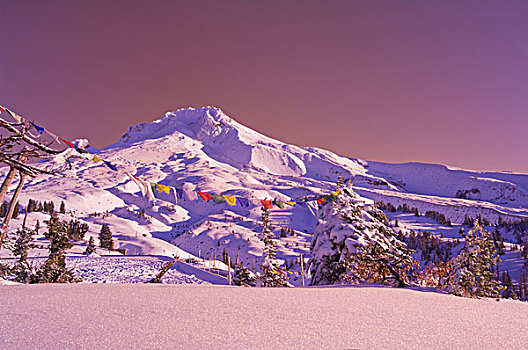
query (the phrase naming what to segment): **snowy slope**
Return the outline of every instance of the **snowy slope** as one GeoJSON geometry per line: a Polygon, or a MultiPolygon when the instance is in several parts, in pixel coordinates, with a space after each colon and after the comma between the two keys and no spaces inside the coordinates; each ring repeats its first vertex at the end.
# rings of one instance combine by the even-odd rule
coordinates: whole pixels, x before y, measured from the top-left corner
{"type": "MultiPolygon", "coordinates": [[[[187,257],[189,253],[195,256],[219,259],[226,252],[234,262],[237,256],[246,265],[258,264],[263,245],[255,234],[260,230],[260,207],[206,203],[199,199],[184,199],[174,203],[158,200],[153,206],[124,172],[129,172],[145,180],[174,187],[256,199],[295,200],[310,195],[334,192],[336,179],[341,176],[352,181],[353,189],[366,200],[382,200],[396,205],[406,203],[422,211],[435,210],[444,214],[454,223],[461,223],[466,215],[474,217],[480,214],[495,222],[499,217],[514,219],[528,217],[528,175],[504,173],[483,173],[454,169],[439,165],[413,163],[405,164],[387,164],[343,157],[322,149],[289,145],[262,135],[238,123],[214,107],[183,109],[167,113],[159,120],[130,127],[117,143],[101,150],[89,149],[117,167],[119,171],[113,171],[103,164],[82,156],[71,158],[72,168],[64,160],[76,152],[69,150],[42,164],[60,170],[61,175],[40,177],[27,182],[20,197],[20,204],[25,205],[30,198],[42,201],[54,201],[57,209],[61,201],[65,201],[67,212],[62,219],[75,218],[90,224],[89,236],[96,238],[103,222],[109,224],[119,248],[127,248],[129,253],[187,257]]],[[[316,224],[317,204],[305,208],[296,206],[274,211],[271,216],[277,237],[283,227],[293,228],[293,232],[279,240],[279,257],[292,263],[302,254],[308,255],[312,234],[316,224]]],[[[38,218],[42,227],[47,215],[40,213],[29,213],[26,225],[32,228],[38,218]]],[[[22,224],[22,214],[7,229],[12,233],[22,224]]]]}
{"type": "Polygon", "coordinates": [[[408,289],[374,288],[235,288],[211,286],[125,285],[82,284],[78,285],[0,285],[0,306],[4,318],[0,325],[0,347],[7,349],[52,349],[63,348],[86,349],[129,348],[154,349],[240,349],[444,349],[524,349],[528,340],[526,329],[526,319],[528,304],[517,301],[461,298],[432,292],[420,292],[408,289]]]}

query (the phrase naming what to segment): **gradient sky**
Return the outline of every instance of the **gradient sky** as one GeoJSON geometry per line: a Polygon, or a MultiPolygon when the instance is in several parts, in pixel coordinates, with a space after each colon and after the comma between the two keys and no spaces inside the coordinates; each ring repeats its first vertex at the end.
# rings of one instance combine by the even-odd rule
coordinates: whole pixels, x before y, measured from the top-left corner
{"type": "Polygon", "coordinates": [[[95,147],[103,147],[117,141],[130,125],[159,118],[167,111],[189,106],[216,105],[239,122],[267,135],[292,144],[322,147],[346,156],[391,162],[415,161],[441,163],[475,170],[506,170],[528,172],[528,1],[396,1],[334,1],[286,0],[194,1],[0,0],[0,103],[65,138],[88,138],[95,147]]]}

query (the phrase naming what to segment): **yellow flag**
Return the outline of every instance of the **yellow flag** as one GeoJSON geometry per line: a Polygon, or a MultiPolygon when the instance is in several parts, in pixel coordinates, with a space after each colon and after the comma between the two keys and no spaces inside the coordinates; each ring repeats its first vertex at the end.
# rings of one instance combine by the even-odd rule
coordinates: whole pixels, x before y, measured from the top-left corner
{"type": "Polygon", "coordinates": [[[223,195],[224,199],[226,200],[227,204],[231,206],[235,206],[236,204],[236,197],[232,196],[223,195]]]}
{"type": "Polygon", "coordinates": [[[102,161],[102,159],[95,155],[94,155],[92,159],[92,161],[97,163],[98,162],[102,161]]]}
{"type": "Polygon", "coordinates": [[[291,206],[292,206],[296,204],[296,202],[288,201],[283,202],[291,206]]]}
{"type": "Polygon", "coordinates": [[[337,191],[331,194],[334,196],[341,195],[342,194],[342,190],[338,190],[340,191],[337,191]]]}
{"type": "Polygon", "coordinates": [[[14,113],[13,114],[13,118],[16,119],[20,124],[22,121],[22,117],[14,113]]]}
{"type": "Polygon", "coordinates": [[[170,187],[165,185],[157,184],[156,183],[157,187],[157,191],[161,193],[162,192],[164,192],[168,194],[170,193],[170,187]]]}

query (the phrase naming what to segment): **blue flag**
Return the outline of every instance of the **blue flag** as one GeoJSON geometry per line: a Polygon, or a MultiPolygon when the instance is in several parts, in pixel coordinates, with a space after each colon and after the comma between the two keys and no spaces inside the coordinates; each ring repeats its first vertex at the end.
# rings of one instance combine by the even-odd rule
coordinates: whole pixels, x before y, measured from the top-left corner
{"type": "Polygon", "coordinates": [[[183,189],[179,188],[175,188],[177,199],[183,199],[184,192],[183,189]]]}
{"type": "Polygon", "coordinates": [[[39,126],[32,122],[30,122],[32,126],[36,129],[38,133],[43,134],[45,131],[45,129],[39,126]]]}
{"type": "Polygon", "coordinates": [[[249,205],[249,203],[248,199],[244,198],[237,197],[237,202],[239,202],[242,207],[248,207],[249,205]]]}

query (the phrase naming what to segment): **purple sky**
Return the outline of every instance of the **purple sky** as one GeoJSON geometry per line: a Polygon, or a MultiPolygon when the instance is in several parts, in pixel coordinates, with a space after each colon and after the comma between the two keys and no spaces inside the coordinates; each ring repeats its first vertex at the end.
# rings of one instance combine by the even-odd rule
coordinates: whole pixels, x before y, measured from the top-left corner
{"type": "Polygon", "coordinates": [[[528,1],[369,1],[250,0],[230,1],[194,1],[0,0],[0,103],[65,138],[88,138],[95,147],[102,147],[117,141],[130,125],[159,118],[166,111],[189,106],[216,105],[239,122],[286,143],[324,147],[344,156],[391,162],[415,161],[440,163],[478,170],[507,170],[528,172],[528,38],[528,1]]]}

